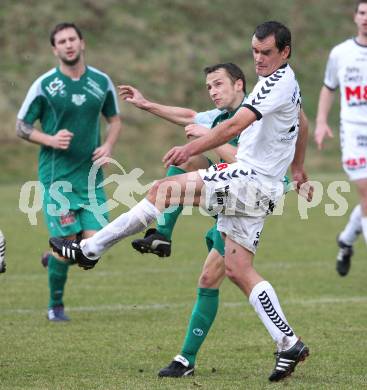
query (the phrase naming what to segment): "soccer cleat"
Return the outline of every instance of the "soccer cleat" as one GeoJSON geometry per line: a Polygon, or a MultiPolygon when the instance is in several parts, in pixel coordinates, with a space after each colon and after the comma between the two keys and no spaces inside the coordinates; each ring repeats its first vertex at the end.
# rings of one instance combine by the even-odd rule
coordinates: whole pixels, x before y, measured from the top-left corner
{"type": "Polygon", "coordinates": [[[132,241],[132,245],[134,249],[135,249],[141,253],[152,253],[160,257],[169,257],[171,253],[171,240],[169,240],[163,235],[153,228],[154,229],[148,229],[143,239],[137,239],[132,241]]]}
{"type": "MultiPolygon", "coordinates": [[[[49,243],[54,252],[63,258],[68,260],[74,263],[76,262],[79,266],[86,270],[93,268],[98,262],[99,258],[89,258],[85,256],[82,250],[78,241],[74,240],[68,240],[63,238],[59,238],[53,237],[55,238],[50,238],[49,243]]],[[[95,255],[91,254],[91,257],[95,255]]]]}
{"type": "Polygon", "coordinates": [[[190,376],[194,375],[194,366],[190,365],[188,360],[182,356],[181,355],[177,355],[170,364],[166,367],[160,370],[158,374],[158,377],[183,377],[190,376]]]}
{"type": "Polygon", "coordinates": [[[350,269],[351,263],[351,258],[353,255],[353,247],[350,245],[348,245],[341,241],[338,236],[337,240],[337,244],[339,248],[339,249],[336,260],[336,269],[340,276],[346,276],[348,273],[350,269]]]}
{"type": "Polygon", "coordinates": [[[70,319],[64,312],[64,306],[62,305],[58,305],[48,309],[47,318],[50,321],[54,322],[69,321],[70,319]]]}
{"type": "Polygon", "coordinates": [[[6,241],[4,236],[1,230],[0,231],[0,273],[2,273],[6,272],[5,251],[6,251],[6,241]]]}
{"type": "Polygon", "coordinates": [[[299,339],[295,345],[291,348],[285,351],[275,352],[276,360],[275,367],[269,378],[270,381],[278,381],[283,379],[291,375],[297,365],[300,361],[304,361],[309,354],[309,348],[299,339]]]}

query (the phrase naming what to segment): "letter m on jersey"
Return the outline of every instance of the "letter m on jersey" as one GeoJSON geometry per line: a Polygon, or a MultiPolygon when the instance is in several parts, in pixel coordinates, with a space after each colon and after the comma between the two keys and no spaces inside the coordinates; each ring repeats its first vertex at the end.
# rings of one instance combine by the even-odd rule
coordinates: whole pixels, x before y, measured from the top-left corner
{"type": "Polygon", "coordinates": [[[346,86],[345,91],[345,95],[347,102],[350,102],[351,99],[359,101],[363,100],[367,100],[367,86],[357,86],[353,88],[349,86],[346,86]]]}

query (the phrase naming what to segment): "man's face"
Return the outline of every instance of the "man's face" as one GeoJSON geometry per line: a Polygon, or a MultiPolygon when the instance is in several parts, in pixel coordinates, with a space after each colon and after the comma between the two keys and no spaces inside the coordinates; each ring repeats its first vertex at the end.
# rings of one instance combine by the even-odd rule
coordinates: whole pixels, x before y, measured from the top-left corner
{"type": "Polygon", "coordinates": [[[357,11],[354,16],[354,21],[357,25],[358,33],[367,36],[367,3],[360,3],[358,7],[357,11]]]}
{"type": "Polygon", "coordinates": [[[240,95],[242,98],[242,80],[237,80],[234,84],[228,75],[226,70],[220,67],[219,69],[206,75],[206,84],[210,97],[214,103],[217,108],[221,110],[226,109],[232,110],[236,108],[241,102],[237,103],[240,95]]]}
{"type": "Polygon", "coordinates": [[[79,61],[83,51],[85,47],[84,41],[80,39],[77,33],[74,28],[66,28],[56,33],[54,39],[54,44],[53,51],[55,56],[62,62],[67,65],[71,66],[75,65],[79,61]]]}
{"type": "Polygon", "coordinates": [[[270,35],[263,40],[258,40],[254,34],[252,41],[252,49],[254,60],[255,66],[255,70],[258,76],[268,76],[278,69],[282,65],[286,62],[289,54],[290,48],[287,46],[280,52],[276,46],[275,39],[274,35],[270,35]]]}

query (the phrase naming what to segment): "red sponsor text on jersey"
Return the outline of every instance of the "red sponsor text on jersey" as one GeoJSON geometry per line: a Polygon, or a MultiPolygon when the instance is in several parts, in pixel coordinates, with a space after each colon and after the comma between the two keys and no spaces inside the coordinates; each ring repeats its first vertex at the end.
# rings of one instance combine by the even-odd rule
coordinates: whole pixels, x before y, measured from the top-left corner
{"type": "Polygon", "coordinates": [[[220,171],[228,167],[228,163],[220,163],[215,165],[215,169],[216,171],[220,171]]]}
{"type": "Polygon", "coordinates": [[[366,166],[367,161],[365,157],[361,157],[359,158],[350,158],[344,161],[344,165],[350,170],[354,170],[359,169],[367,167],[366,166]]]}

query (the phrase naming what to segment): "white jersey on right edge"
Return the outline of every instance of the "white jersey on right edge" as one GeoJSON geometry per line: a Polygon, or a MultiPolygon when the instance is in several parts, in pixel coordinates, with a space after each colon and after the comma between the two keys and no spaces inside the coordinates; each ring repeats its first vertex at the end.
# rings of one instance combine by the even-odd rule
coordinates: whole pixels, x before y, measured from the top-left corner
{"type": "Polygon", "coordinates": [[[357,43],[355,39],[351,38],[334,47],[330,53],[326,68],[324,80],[325,86],[331,90],[335,90],[336,88],[340,87],[341,120],[344,121],[359,124],[366,124],[367,120],[367,46],[363,46],[357,43]]]}
{"type": "Polygon", "coordinates": [[[257,120],[241,133],[237,155],[237,161],[253,168],[256,172],[268,177],[272,180],[283,180],[287,170],[294,157],[295,147],[299,129],[299,117],[301,101],[300,89],[294,73],[289,65],[285,64],[271,75],[266,77],[262,76],[249,96],[244,106],[256,114],[257,120]]]}

